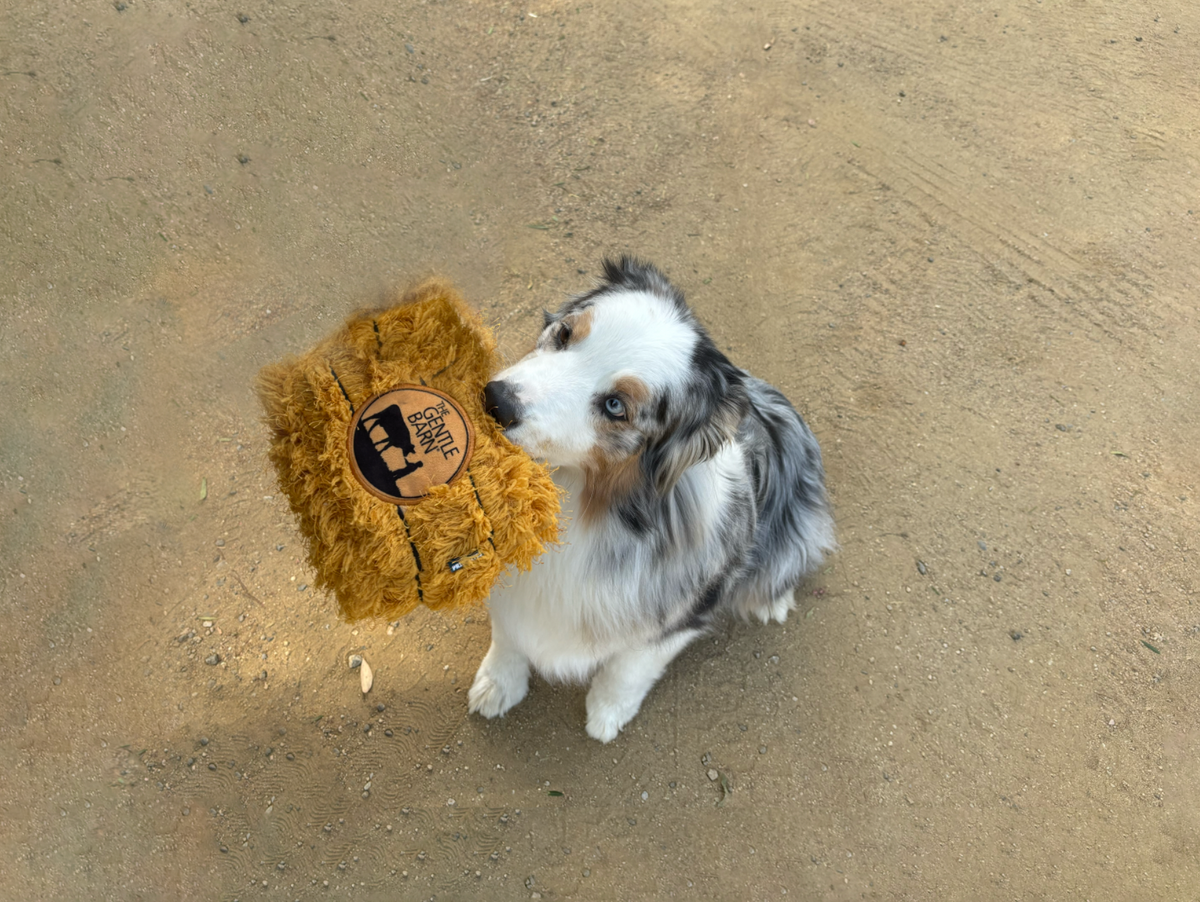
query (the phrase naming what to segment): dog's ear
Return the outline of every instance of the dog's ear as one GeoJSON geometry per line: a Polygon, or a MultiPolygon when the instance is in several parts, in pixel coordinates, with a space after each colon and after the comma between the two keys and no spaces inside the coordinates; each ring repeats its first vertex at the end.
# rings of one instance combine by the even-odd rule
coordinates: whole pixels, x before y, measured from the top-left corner
{"type": "Polygon", "coordinates": [[[545,309],[542,311],[543,315],[543,331],[551,325],[556,319],[556,315],[545,309]]]}
{"type": "Polygon", "coordinates": [[[734,366],[705,336],[692,356],[696,376],[687,390],[669,399],[665,405],[663,434],[650,444],[643,458],[647,473],[660,496],[668,494],[688,468],[714,456],[720,448],[733,439],[750,403],[743,371],[734,366]]]}

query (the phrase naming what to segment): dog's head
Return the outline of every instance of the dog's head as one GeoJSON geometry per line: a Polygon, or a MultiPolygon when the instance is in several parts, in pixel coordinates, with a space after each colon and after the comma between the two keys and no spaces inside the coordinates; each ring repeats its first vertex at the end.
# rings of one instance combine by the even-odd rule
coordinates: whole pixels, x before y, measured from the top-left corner
{"type": "Polygon", "coordinates": [[[742,373],[717,348],[688,308],[682,294],[654,267],[625,256],[619,261],[605,261],[603,278],[597,288],[566,303],[556,314],[545,314],[545,326],[532,353],[499,374],[486,388],[486,406],[513,441],[552,465],[582,470],[586,479],[584,513],[597,513],[643,481],[660,494],[668,493],[688,467],[710,457],[733,437],[749,403],[742,373]]]}

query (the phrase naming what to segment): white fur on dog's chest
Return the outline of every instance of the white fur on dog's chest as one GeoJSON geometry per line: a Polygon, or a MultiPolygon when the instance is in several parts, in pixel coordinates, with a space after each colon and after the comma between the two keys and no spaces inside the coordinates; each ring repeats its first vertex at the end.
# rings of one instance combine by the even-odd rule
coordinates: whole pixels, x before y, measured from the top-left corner
{"type": "MultiPolygon", "coordinates": [[[[492,619],[545,678],[573,681],[586,680],[596,668],[621,650],[654,642],[663,633],[663,624],[648,614],[654,609],[646,597],[660,582],[671,582],[670,572],[683,563],[656,560],[649,547],[637,547],[616,562],[608,531],[625,529],[609,517],[594,525],[585,525],[570,514],[583,487],[582,475],[562,468],[553,477],[567,494],[563,510],[568,512],[561,545],[539,558],[529,572],[512,574],[509,584],[495,588],[488,602],[492,619]]],[[[702,486],[697,495],[705,501],[697,510],[693,528],[702,536],[711,533],[724,503],[729,484],[728,471],[740,467],[741,452],[732,445],[688,474],[702,486]]]]}
{"type": "Polygon", "coordinates": [[[602,552],[602,534],[577,522],[571,512],[583,486],[582,479],[559,470],[553,475],[566,494],[563,511],[567,512],[561,545],[548,551],[534,563],[531,572],[513,574],[510,584],[496,587],[489,600],[490,614],[539,672],[548,678],[571,681],[585,681],[599,664],[633,641],[647,641],[653,636],[639,621],[635,582],[622,585],[611,579],[596,579],[596,559],[602,552]]]}

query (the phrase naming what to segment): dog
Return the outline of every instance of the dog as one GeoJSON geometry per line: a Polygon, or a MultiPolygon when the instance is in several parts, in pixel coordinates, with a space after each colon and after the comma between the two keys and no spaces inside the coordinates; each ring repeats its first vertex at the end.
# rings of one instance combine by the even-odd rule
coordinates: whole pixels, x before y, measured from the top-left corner
{"type": "Polygon", "coordinates": [[[734,365],[718,348],[687,305],[683,294],[654,266],[627,256],[605,261],[598,285],[549,314],[533,352],[498,374],[485,388],[486,407],[509,439],[554,468],[554,479],[567,493],[564,544],[489,596],[492,641],[469,690],[469,711],[490,718],[502,715],[526,696],[531,666],[549,680],[589,681],[586,733],[605,744],[627,725],[671,660],[726,613],[783,622],[795,605],[794,589],[836,546],[819,445],[803,419],[779,391],[734,365]]]}

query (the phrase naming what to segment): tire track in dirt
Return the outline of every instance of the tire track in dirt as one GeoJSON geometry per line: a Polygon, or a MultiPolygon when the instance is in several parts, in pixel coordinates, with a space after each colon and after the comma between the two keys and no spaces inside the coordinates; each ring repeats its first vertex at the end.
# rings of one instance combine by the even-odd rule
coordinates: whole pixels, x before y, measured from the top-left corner
{"type": "MultiPolygon", "coordinates": [[[[1112,338],[1126,340],[1131,329],[1150,334],[1163,327],[1161,319],[1146,320],[1144,307],[1152,277],[1128,259],[1114,266],[1048,237],[1029,224],[1043,217],[1007,190],[980,200],[978,180],[955,165],[963,150],[946,144],[936,132],[923,147],[884,133],[871,134],[863,117],[850,122],[843,110],[826,110],[821,123],[843,125],[837,142],[821,137],[827,148],[860,144],[846,162],[882,185],[895,189],[903,200],[931,221],[967,237],[966,243],[988,263],[1001,268],[1013,280],[1041,287],[1058,299],[1041,297],[1037,300],[1062,319],[1064,303],[1112,338]]],[[[792,55],[802,54],[823,73],[834,55],[864,44],[887,55],[886,68],[957,87],[957,102],[993,104],[996,90],[1004,95],[1004,104],[1026,105],[1036,95],[1038,110],[1049,109],[1060,119],[1086,125],[1103,162],[1143,162],[1163,156],[1170,137],[1156,126],[1118,124],[1108,110],[1117,101],[1094,94],[1084,80],[1093,71],[1104,83],[1106,62],[1100,39],[1109,27],[1088,23],[1095,32],[1074,42],[1078,65],[1066,70],[1035,52],[1031,69],[1028,51],[1040,42],[1040,35],[1002,34],[1013,23],[990,17],[958,24],[984,34],[995,32],[997,53],[961,66],[952,53],[936,53],[933,33],[883,14],[854,8],[839,10],[838,20],[821,16],[792,42],[792,55]],[[1137,139],[1134,147],[1115,146],[1094,134],[1097,127],[1105,134],[1137,139]],[[1021,39],[1021,54],[1007,49],[999,37],[1021,39]]],[[[784,25],[798,18],[795,9],[768,7],[763,14],[777,33],[787,34],[784,25]]],[[[765,76],[800,116],[801,92],[764,72],[765,76]]],[[[1123,202],[1131,209],[1154,210],[1152,198],[1133,192],[1123,202]]]]}
{"type": "MultiPolygon", "coordinates": [[[[996,24],[988,35],[966,32],[969,23],[944,20],[924,29],[885,16],[870,16],[860,7],[839,8],[837,20],[826,17],[818,18],[816,34],[826,38],[849,57],[863,56],[873,50],[880,54],[873,59],[907,82],[925,81],[954,86],[957,95],[977,97],[988,107],[1003,108],[1016,101],[1027,102],[1030,84],[1045,85],[1044,75],[1051,74],[1084,90],[1077,75],[1039,59],[1034,62],[1040,73],[1031,72],[1029,46],[1038,42],[1019,31],[1006,36],[1003,21],[992,19],[996,24]],[[954,41],[986,43],[990,41],[993,51],[983,64],[973,55],[971,64],[960,62],[954,41]],[[1014,52],[1009,46],[1023,38],[1021,52],[1014,52]],[[1025,83],[1010,77],[1013,72],[1024,72],[1025,83]],[[1012,37],[1012,42],[1002,43],[1004,37],[1012,37]]],[[[1065,102],[1066,91],[1050,91],[1043,88],[1038,95],[1038,109],[1050,109],[1068,119],[1081,117],[1078,105],[1065,102]]]]}
{"type": "MultiPolygon", "coordinates": [[[[1185,41],[1156,17],[1154,23],[1137,14],[1115,15],[1105,21],[1067,14],[1067,20],[1055,9],[1041,10],[1031,19],[1028,10],[988,10],[989,16],[963,10],[934,11],[920,24],[898,21],[888,8],[876,15],[860,6],[839,7],[837,19],[822,15],[815,20],[810,42],[825,41],[852,57],[863,47],[881,52],[883,66],[910,80],[939,85],[960,97],[970,97],[973,108],[1003,111],[1024,108],[1055,114],[1060,121],[1073,122],[1085,133],[1103,127],[1123,131],[1127,126],[1113,126],[1115,117],[1144,107],[1117,96],[1111,86],[1121,84],[1124,68],[1115,62],[1115,55],[1129,51],[1131,42],[1146,60],[1137,80],[1123,86],[1149,99],[1179,82],[1166,79],[1175,49],[1185,41]],[[968,41],[989,47],[985,55],[970,54],[969,62],[962,61],[954,41],[968,41]],[[1062,50],[1045,39],[1050,31],[1068,38],[1070,65],[1063,65],[1062,50]],[[1146,40],[1129,40],[1130,31],[1147,30],[1146,40]]],[[[1161,151],[1167,148],[1165,132],[1145,125],[1132,127],[1161,151]]],[[[1183,149],[1192,164],[1199,158],[1183,149]]]]}
{"type": "MultiPolygon", "coordinates": [[[[1010,284],[1040,287],[1031,297],[1057,319],[1064,319],[1066,306],[1117,341],[1125,341],[1131,332],[1147,337],[1163,327],[1162,318],[1145,308],[1152,277],[1126,261],[1120,266],[1102,267],[1030,226],[1039,214],[1007,191],[981,201],[973,180],[954,163],[960,154],[952,146],[934,155],[941,141],[931,137],[927,150],[874,130],[865,122],[831,111],[822,122],[839,133],[822,135],[820,143],[830,155],[841,160],[843,172],[850,171],[867,180],[871,190],[888,192],[930,224],[951,234],[1010,284]],[[836,148],[858,144],[850,154],[836,148]]],[[[784,141],[767,142],[759,157],[763,169],[773,171],[782,167],[783,159],[795,150],[784,141]]],[[[886,219],[879,222],[879,242],[886,245],[898,238],[895,223],[886,219]]],[[[901,287],[894,281],[878,288],[892,291],[901,287]]],[[[898,253],[913,256],[906,248],[898,253]]]]}
{"type": "MultiPolygon", "coordinates": [[[[1036,284],[1114,340],[1123,343],[1132,332],[1146,338],[1163,328],[1162,318],[1143,307],[1151,277],[1127,266],[1124,280],[1105,275],[1067,249],[1021,225],[1035,218],[1033,213],[1005,200],[984,204],[975,201],[962,176],[943,161],[937,161],[910,147],[901,147],[898,153],[887,153],[865,146],[846,162],[879,184],[887,186],[933,222],[944,225],[990,265],[1006,273],[1012,281],[1036,284]]],[[[1031,298],[1061,319],[1066,317],[1064,308],[1036,291],[1031,298]]]]}

